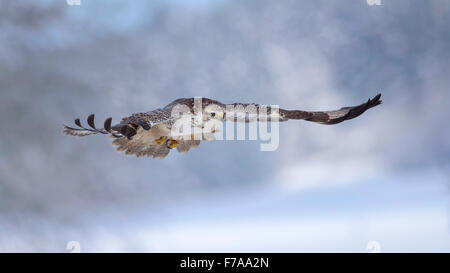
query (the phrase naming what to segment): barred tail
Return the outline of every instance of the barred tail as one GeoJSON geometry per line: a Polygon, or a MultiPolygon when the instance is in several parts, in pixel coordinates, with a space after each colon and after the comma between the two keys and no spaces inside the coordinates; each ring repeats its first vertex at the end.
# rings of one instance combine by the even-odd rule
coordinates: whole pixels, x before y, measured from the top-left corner
{"type": "Polygon", "coordinates": [[[82,125],[79,118],[75,119],[74,123],[79,127],[75,128],[64,125],[64,134],[74,136],[81,136],[79,137],[86,136],[96,134],[109,134],[115,137],[122,137],[123,135],[119,132],[115,130],[114,131],[111,127],[112,118],[110,117],[105,120],[104,124],[104,128],[99,129],[95,127],[94,119],[95,115],[91,114],[87,119],[87,123],[92,128],[87,128],[82,125]]]}

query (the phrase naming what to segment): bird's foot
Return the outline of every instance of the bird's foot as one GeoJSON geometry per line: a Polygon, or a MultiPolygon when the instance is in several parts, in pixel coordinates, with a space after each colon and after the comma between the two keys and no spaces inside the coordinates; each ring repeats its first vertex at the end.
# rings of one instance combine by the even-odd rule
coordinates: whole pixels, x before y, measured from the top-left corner
{"type": "Polygon", "coordinates": [[[168,139],[167,142],[167,147],[171,149],[172,149],[178,146],[179,142],[179,141],[172,139],[168,139]]]}
{"type": "Polygon", "coordinates": [[[155,140],[155,142],[159,145],[161,145],[165,143],[167,138],[165,137],[167,136],[161,136],[161,137],[155,140]]]}

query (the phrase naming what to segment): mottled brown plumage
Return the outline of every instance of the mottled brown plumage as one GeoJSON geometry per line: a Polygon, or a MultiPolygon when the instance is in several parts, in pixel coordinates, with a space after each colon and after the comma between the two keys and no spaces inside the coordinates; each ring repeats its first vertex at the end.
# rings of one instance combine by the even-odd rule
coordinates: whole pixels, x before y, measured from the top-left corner
{"type": "Polygon", "coordinates": [[[278,115],[271,112],[276,109],[256,104],[244,104],[240,103],[224,104],[218,101],[206,98],[181,98],[174,101],[163,108],[141,113],[136,113],[124,118],[116,125],[111,126],[112,118],[107,118],[104,123],[104,128],[96,128],[93,114],[86,119],[90,128],[83,127],[78,117],[75,121],[78,128],[64,126],[64,133],[68,135],[81,136],[96,134],[108,134],[115,139],[112,144],[116,146],[118,151],[123,151],[127,154],[133,154],[139,157],[144,156],[163,158],[169,153],[171,149],[176,147],[179,152],[187,152],[192,148],[198,147],[200,140],[211,140],[211,132],[207,137],[205,133],[200,136],[194,132],[181,136],[174,136],[172,129],[177,128],[176,124],[184,115],[189,114],[189,125],[193,127],[203,129],[206,122],[212,120],[229,120],[239,122],[246,122],[270,120],[274,121],[303,120],[325,124],[336,124],[357,117],[369,109],[382,103],[380,94],[357,106],[345,107],[332,111],[310,111],[278,109],[278,115]]]}

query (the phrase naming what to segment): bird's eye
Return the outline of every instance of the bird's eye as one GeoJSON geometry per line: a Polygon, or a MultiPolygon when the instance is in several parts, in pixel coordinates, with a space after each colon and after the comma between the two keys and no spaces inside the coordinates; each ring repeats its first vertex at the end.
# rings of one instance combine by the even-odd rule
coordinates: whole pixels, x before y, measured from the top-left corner
{"type": "Polygon", "coordinates": [[[212,115],[210,116],[215,117],[215,113],[214,112],[210,114],[212,115]]]}

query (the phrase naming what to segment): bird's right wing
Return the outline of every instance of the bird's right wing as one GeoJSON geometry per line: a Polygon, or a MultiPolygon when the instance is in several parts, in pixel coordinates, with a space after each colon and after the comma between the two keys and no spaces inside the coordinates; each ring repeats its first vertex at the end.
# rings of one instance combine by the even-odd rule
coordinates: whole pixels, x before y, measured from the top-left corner
{"type": "Polygon", "coordinates": [[[137,133],[138,128],[142,128],[145,130],[150,130],[152,126],[164,123],[169,123],[175,120],[170,116],[170,112],[164,109],[157,109],[152,111],[143,113],[135,113],[128,117],[124,117],[119,124],[111,126],[112,119],[111,117],[107,118],[104,123],[104,128],[97,128],[94,121],[96,115],[92,114],[87,117],[88,128],[82,125],[78,117],[74,122],[77,128],[64,125],[64,132],[66,135],[79,136],[84,136],[96,134],[109,134],[116,138],[125,137],[129,138],[129,139],[137,133]]]}

